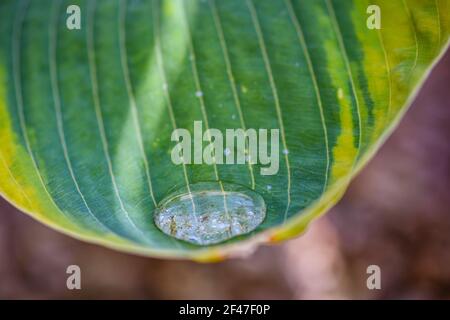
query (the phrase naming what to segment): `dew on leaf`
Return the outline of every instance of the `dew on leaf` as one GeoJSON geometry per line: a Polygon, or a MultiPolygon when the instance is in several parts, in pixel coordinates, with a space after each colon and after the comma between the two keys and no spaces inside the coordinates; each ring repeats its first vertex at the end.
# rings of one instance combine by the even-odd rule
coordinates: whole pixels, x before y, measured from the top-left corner
{"type": "Polygon", "coordinates": [[[201,182],[189,185],[189,191],[186,186],[169,195],[161,201],[154,213],[154,220],[157,227],[166,234],[172,237],[199,245],[209,245],[219,243],[234,237],[251,232],[255,229],[265,220],[266,208],[263,198],[255,192],[245,187],[233,184],[223,183],[223,191],[218,182],[201,182]]]}

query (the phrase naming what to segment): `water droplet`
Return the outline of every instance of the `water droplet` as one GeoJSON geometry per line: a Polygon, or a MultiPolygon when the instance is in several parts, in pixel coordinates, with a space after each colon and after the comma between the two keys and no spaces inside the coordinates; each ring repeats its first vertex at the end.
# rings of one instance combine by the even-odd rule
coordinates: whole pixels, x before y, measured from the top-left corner
{"type": "Polygon", "coordinates": [[[195,93],[197,97],[202,97],[203,96],[203,92],[202,91],[198,91],[195,93]]]}
{"type": "Polygon", "coordinates": [[[288,155],[289,154],[289,150],[288,149],[284,149],[283,152],[283,154],[288,155]]]}
{"type": "Polygon", "coordinates": [[[229,148],[225,148],[224,151],[224,155],[227,156],[231,154],[231,150],[229,148]]]}
{"type": "Polygon", "coordinates": [[[161,201],[154,213],[154,222],[162,232],[175,238],[199,245],[206,245],[215,244],[229,239],[233,237],[251,232],[263,222],[266,214],[266,207],[263,198],[253,191],[243,186],[223,182],[223,191],[218,182],[201,182],[189,185],[190,191],[184,187],[172,193],[161,201]]]}

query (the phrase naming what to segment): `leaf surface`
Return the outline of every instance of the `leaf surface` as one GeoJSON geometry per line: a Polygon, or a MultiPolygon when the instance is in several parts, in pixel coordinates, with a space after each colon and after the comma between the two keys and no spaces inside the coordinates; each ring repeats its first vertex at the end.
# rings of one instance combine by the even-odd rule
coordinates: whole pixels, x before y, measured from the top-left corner
{"type": "Polygon", "coordinates": [[[399,121],[430,69],[448,45],[450,1],[446,0],[365,1],[361,0],[276,1],[260,0],[157,1],[131,0],[103,1],[63,0],[48,1],[10,0],[0,3],[0,192],[5,198],[25,212],[46,224],[80,239],[139,254],[210,261],[253,248],[256,243],[283,240],[300,234],[311,220],[327,210],[342,196],[350,180],[371,157],[399,121]],[[221,181],[245,186],[261,195],[267,206],[267,219],[254,231],[216,245],[198,246],[166,236],[153,223],[152,213],[161,200],[176,188],[203,181],[221,181]],[[171,134],[175,128],[185,128],[193,132],[194,121],[202,121],[204,129],[280,129],[279,172],[275,175],[261,175],[261,165],[175,165],[170,158],[172,147],[171,134]],[[74,4],[81,8],[81,30],[68,30],[66,7],[74,4]],[[375,4],[381,9],[381,30],[369,29],[367,7],[375,4]]]}

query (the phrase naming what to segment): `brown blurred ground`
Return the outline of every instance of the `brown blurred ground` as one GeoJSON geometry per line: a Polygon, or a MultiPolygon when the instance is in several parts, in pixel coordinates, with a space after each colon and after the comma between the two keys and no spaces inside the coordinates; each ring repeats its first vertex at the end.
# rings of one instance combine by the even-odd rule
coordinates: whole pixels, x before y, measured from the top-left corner
{"type": "Polygon", "coordinates": [[[328,214],[314,223],[304,236],[277,246],[262,247],[250,258],[208,265],[185,262],[159,260],[123,254],[75,240],[55,232],[22,214],[0,199],[0,298],[158,298],[162,299],[233,298],[253,299],[266,298],[282,299],[301,298],[437,298],[450,299],[450,75],[450,54],[447,54],[434,71],[399,127],[370,163],[353,182],[342,201],[328,214]],[[71,264],[80,265],[82,272],[82,291],[70,291],[66,289],[66,267],[71,264]],[[371,291],[366,288],[366,267],[372,264],[380,265],[382,274],[382,289],[371,291]]]}

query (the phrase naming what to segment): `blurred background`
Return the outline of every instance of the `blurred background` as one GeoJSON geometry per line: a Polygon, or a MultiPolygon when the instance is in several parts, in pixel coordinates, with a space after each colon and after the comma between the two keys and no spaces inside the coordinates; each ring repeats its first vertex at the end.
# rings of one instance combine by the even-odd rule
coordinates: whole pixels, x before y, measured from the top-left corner
{"type": "Polygon", "coordinates": [[[279,245],[260,247],[251,257],[212,264],[199,264],[191,262],[150,259],[117,252],[75,240],[49,229],[16,210],[4,200],[0,198],[0,299],[27,298],[98,299],[102,298],[123,299],[135,298],[142,299],[377,299],[398,298],[402,299],[431,298],[450,299],[450,55],[448,52],[434,70],[401,124],[373,159],[354,180],[343,199],[326,215],[314,222],[303,236],[279,245]],[[82,275],[82,289],[73,291],[66,289],[66,267],[72,264],[80,265],[82,275]],[[368,290],[366,268],[373,264],[381,267],[381,290],[368,290]]]}

